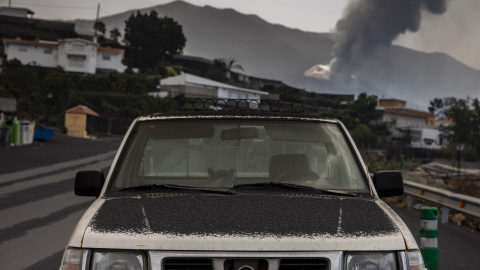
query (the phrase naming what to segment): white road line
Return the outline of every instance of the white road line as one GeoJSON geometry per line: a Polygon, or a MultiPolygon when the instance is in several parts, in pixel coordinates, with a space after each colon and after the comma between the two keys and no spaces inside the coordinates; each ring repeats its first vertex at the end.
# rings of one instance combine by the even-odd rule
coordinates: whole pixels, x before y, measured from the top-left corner
{"type": "Polygon", "coordinates": [[[73,188],[70,192],[32,202],[0,211],[0,230],[3,229],[14,226],[14,225],[34,219],[44,217],[61,210],[67,207],[88,201],[93,201],[94,197],[81,197],[74,195],[73,188]]]}
{"type": "Polygon", "coordinates": [[[50,173],[50,172],[69,168],[93,162],[100,160],[111,159],[113,160],[113,158],[117,151],[111,151],[101,154],[80,159],[53,164],[48,166],[40,167],[28,170],[4,174],[0,175],[0,183],[4,183],[17,180],[32,177],[41,174],[50,173]]]}
{"type": "MultiPolygon", "coordinates": [[[[36,186],[54,183],[74,178],[77,171],[84,170],[100,170],[110,166],[112,164],[113,158],[111,159],[105,160],[74,169],[70,170],[64,172],[51,175],[44,176],[39,178],[33,178],[27,181],[23,181],[6,186],[0,189],[0,200],[3,195],[19,191],[36,186]]],[[[76,165],[80,165],[80,163],[76,165]]],[[[72,189],[73,191],[73,184],[72,189]]]]}
{"type": "MultiPolygon", "coordinates": [[[[24,236],[7,241],[0,245],[0,260],[2,269],[23,269],[55,253],[59,250],[64,249],[72,232],[74,224],[79,220],[84,211],[83,210],[73,213],[66,218],[43,227],[37,228],[27,232],[24,236]]],[[[59,265],[61,259],[59,257],[59,265]]]]}

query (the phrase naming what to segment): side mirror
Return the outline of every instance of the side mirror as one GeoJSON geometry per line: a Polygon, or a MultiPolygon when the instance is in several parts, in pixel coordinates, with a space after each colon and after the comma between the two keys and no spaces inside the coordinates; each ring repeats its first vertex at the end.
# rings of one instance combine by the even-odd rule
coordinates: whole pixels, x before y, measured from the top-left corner
{"type": "Polygon", "coordinates": [[[374,174],[373,179],[373,183],[375,187],[379,197],[389,197],[402,195],[404,192],[403,178],[401,172],[397,171],[379,171],[374,174]]]}
{"type": "Polygon", "coordinates": [[[75,183],[74,190],[75,194],[79,196],[91,196],[98,197],[103,187],[105,180],[104,173],[101,171],[89,170],[91,171],[81,171],[77,172],[75,179],[75,183]]]}

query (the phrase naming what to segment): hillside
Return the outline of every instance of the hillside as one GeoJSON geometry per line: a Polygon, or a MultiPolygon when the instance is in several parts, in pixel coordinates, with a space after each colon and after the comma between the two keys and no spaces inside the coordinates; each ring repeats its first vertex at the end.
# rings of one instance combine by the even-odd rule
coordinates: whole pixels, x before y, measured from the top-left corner
{"type": "MultiPolygon", "coordinates": [[[[162,16],[172,17],[182,25],[187,39],[187,44],[183,54],[212,59],[222,57],[234,57],[244,68],[246,73],[256,76],[280,80],[293,86],[317,92],[332,93],[356,93],[367,90],[369,94],[375,94],[388,97],[401,98],[425,108],[430,100],[436,97],[455,96],[460,98],[471,97],[480,97],[480,72],[465,65],[444,54],[434,53],[424,53],[397,46],[383,49],[366,62],[358,77],[363,82],[360,91],[356,88],[333,86],[328,82],[305,77],[303,73],[312,66],[318,64],[327,64],[330,60],[331,48],[333,44],[329,34],[306,32],[266,22],[257,16],[241,14],[231,9],[219,9],[208,6],[200,7],[181,1],[177,1],[168,4],[151,7],[162,16]]],[[[108,29],[116,28],[123,30],[125,21],[133,11],[129,11],[100,19],[106,24],[108,29]]],[[[76,30],[82,33],[91,32],[93,21],[76,20],[76,30]]],[[[144,9],[139,12],[147,12],[151,9],[144,9]]]]}

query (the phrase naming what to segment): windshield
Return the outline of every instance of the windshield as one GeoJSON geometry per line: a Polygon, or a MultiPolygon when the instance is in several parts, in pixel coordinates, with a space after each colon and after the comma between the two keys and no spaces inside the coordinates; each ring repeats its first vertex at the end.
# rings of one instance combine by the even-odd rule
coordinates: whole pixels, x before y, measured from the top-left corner
{"type": "Polygon", "coordinates": [[[177,185],[190,187],[225,188],[249,184],[272,182],[288,183],[316,188],[355,191],[366,191],[366,185],[359,168],[342,132],[337,124],[301,121],[284,121],[208,120],[163,120],[140,123],[136,128],[133,141],[129,142],[110,189],[116,190],[139,186],[158,185],[177,185]]]}

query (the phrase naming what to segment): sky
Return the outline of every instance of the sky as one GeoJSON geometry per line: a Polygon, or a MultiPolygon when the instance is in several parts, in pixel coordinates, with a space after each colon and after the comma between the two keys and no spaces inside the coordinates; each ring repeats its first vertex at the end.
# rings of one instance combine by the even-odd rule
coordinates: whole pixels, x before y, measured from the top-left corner
{"type": "MultiPolygon", "coordinates": [[[[346,6],[349,0],[183,0],[192,4],[200,6],[208,5],[219,8],[232,8],[244,14],[254,14],[271,23],[281,24],[291,28],[295,28],[306,31],[319,32],[330,32],[335,26],[337,20],[341,17],[343,8],[346,6]]],[[[43,19],[54,19],[71,20],[79,18],[82,19],[95,19],[97,11],[98,4],[100,4],[100,17],[112,15],[129,10],[149,7],[167,3],[173,0],[84,0],[80,1],[76,0],[0,0],[0,6],[8,6],[10,1],[12,6],[17,7],[26,7],[35,12],[34,18],[43,19]]]]}

